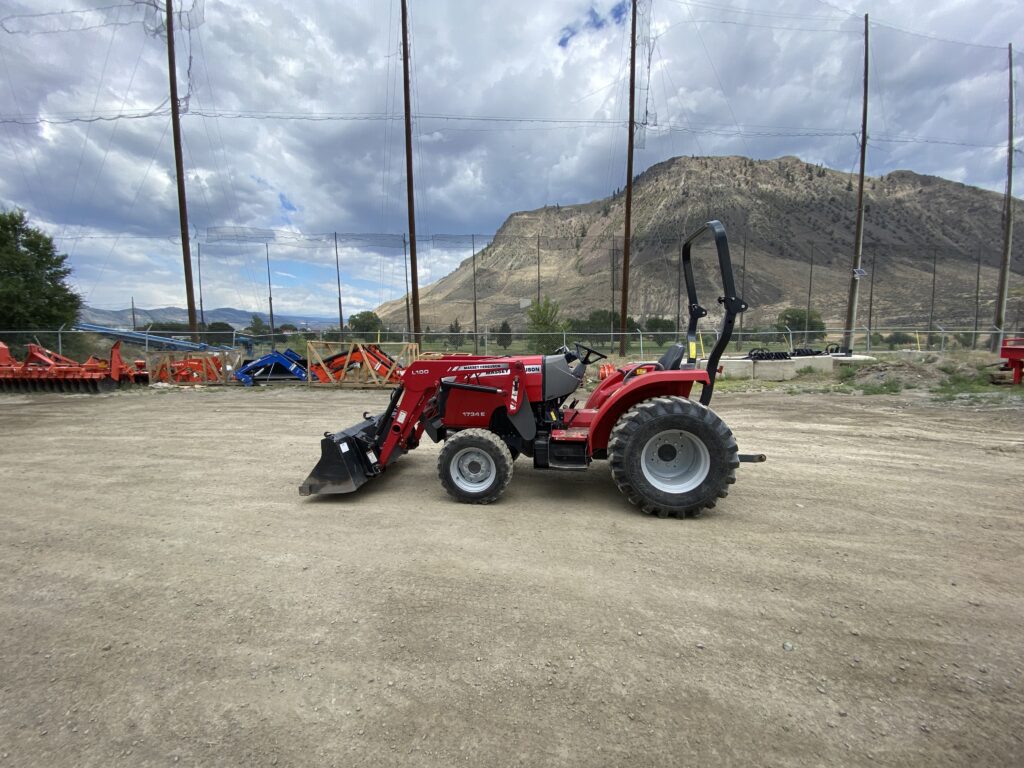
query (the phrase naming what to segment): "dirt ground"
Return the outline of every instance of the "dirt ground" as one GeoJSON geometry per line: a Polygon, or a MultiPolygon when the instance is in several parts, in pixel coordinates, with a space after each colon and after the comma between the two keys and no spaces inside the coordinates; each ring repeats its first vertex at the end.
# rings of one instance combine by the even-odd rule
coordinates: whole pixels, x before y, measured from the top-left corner
{"type": "Polygon", "coordinates": [[[640,515],[620,497],[603,462],[582,473],[540,472],[520,457],[508,494],[490,508],[459,505],[447,499],[436,477],[437,446],[426,443],[355,495],[302,500],[296,488],[319,457],[318,436],[384,408],[382,393],[313,391],[283,386],[261,389],[143,390],[106,396],[0,395],[0,766],[170,765],[639,766],[783,765],[1000,766],[1024,765],[1024,523],[1021,503],[1024,407],[939,404],[922,397],[720,392],[715,404],[746,452],[766,452],[768,464],[744,466],[730,496],[700,519],[661,520],[640,515]]]}

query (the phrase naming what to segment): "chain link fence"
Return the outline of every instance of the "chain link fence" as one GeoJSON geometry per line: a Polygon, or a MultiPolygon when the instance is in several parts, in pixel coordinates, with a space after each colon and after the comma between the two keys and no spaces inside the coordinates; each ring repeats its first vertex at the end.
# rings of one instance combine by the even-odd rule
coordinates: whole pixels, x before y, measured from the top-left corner
{"type": "MultiPolygon", "coordinates": [[[[470,331],[424,333],[420,341],[421,352],[497,355],[553,352],[558,348],[579,342],[616,358],[621,334],[617,332],[558,331],[537,334],[519,330],[503,333],[491,329],[474,334],[470,331]]],[[[994,338],[1000,340],[1005,336],[993,329],[975,331],[972,327],[936,325],[930,332],[927,327],[913,326],[859,328],[854,332],[852,351],[856,353],[875,354],[899,350],[950,352],[961,350],[987,349],[994,338]]],[[[257,335],[219,332],[199,332],[200,341],[212,347],[235,350],[248,359],[258,358],[274,349],[291,348],[304,356],[307,341],[331,342],[396,343],[415,341],[407,330],[381,330],[367,333],[327,330],[257,335]]],[[[115,339],[91,332],[59,329],[30,331],[0,331],[0,342],[6,343],[15,359],[22,358],[29,344],[37,344],[76,360],[108,355],[115,339]]],[[[845,332],[840,328],[809,330],[785,327],[770,330],[734,331],[728,354],[743,355],[755,349],[790,351],[796,349],[837,350],[845,332]]],[[[680,340],[681,335],[673,331],[649,332],[638,328],[625,335],[630,357],[649,359],[659,357],[668,346],[680,340]]],[[[190,342],[192,337],[186,333],[149,333],[144,343],[122,343],[122,356],[141,358],[173,348],[175,342],[190,342]]],[[[702,355],[713,347],[718,337],[716,330],[708,329],[698,334],[698,352],[702,355]]]]}

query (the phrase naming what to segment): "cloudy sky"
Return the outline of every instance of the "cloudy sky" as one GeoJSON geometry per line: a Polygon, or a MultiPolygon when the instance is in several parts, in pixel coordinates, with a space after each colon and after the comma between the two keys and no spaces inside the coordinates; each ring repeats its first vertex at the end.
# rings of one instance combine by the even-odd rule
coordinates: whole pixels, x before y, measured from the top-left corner
{"type": "MultiPolygon", "coordinates": [[[[407,232],[399,0],[179,1],[190,14],[176,34],[179,86],[188,106],[182,119],[193,253],[202,248],[204,304],[265,310],[268,244],[276,312],[330,316],[337,308],[333,232],[370,235],[340,238],[346,314],[403,294],[402,234],[407,232]]],[[[909,169],[1001,191],[1005,183],[1007,112],[1007,42],[1024,47],[1024,4],[1018,0],[852,0],[704,1],[642,0],[638,98],[641,127],[636,172],[672,156],[740,154],[764,159],[790,154],[837,169],[855,171],[858,150],[864,13],[872,15],[868,173],[909,169]]],[[[601,198],[624,185],[628,81],[629,4],[618,0],[410,0],[417,230],[421,242],[421,282],[436,281],[470,253],[441,234],[493,233],[510,212],[601,198]]],[[[96,307],[185,305],[169,112],[166,47],[151,0],[0,0],[0,206],[22,208],[69,254],[77,289],[96,307]]],[[[1015,191],[1024,190],[1024,173],[1016,174],[1015,191]]]]}

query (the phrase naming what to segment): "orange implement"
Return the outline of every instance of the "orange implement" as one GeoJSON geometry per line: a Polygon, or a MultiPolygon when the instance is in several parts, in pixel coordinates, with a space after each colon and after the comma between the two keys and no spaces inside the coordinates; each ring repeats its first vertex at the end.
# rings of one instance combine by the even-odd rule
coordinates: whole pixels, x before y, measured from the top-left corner
{"type": "Polygon", "coordinates": [[[391,383],[397,383],[401,378],[402,366],[375,344],[365,344],[347,352],[339,353],[324,359],[325,366],[317,363],[310,366],[309,371],[311,377],[322,383],[333,383],[343,381],[350,374],[367,367],[373,370],[377,376],[391,383]]]}

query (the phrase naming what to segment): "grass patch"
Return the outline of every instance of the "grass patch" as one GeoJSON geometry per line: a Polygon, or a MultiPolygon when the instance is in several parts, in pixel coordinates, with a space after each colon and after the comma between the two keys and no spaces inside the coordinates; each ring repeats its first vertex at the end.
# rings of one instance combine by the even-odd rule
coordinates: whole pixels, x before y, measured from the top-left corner
{"type": "Polygon", "coordinates": [[[887,380],[880,383],[863,384],[860,388],[863,395],[888,395],[897,394],[903,390],[903,384],[897,380],[887,380]]]}
{"type": "Polygon", "coordinates": [[[970,371],[960,370],[952,373],[940,384],[930,390],[941,399],[952,399],[962,394],[991,393],[994,386],[990,382],[988,374],[979,370],[970,371]]]}
{"type": "Polygon", "coordinates": [[[845,364],[837,367],[835,375],[838,380],[843,383],[847,383],[851,382],[858,372],[863,366],[855,364],[845,364]]]}

